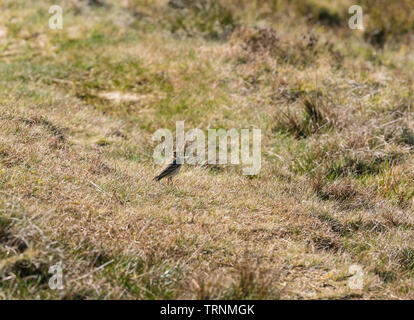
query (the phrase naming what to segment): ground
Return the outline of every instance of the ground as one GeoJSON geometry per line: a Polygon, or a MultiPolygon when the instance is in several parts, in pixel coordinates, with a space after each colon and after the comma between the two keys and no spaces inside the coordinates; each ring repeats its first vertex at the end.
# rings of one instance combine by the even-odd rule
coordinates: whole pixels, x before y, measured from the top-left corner
{"type": "Polygon", "coordinates": [[[0,298],[20,299],[306,299],[414,299],[414,115],[413,111],[414,63],[413,45],[414,5],[411,1],[357,1],[364,10],[364,30],[351,30],[348,25],[350,1],[203,0],[57,1],[5,0],[0,5],[0,298]],[[153,161],[153,133],[159,128],[175,129],[176,121],[184,120],[186,130],[216,128],[257,128],[262,130],[262,167],[258,176],[243,175],[240,165],[202,166],[185,165],[172,184],[151,180],[161,169],[153,161]],[[56,4],[63,7],[63,29],[49,29],[49,6],[56,4]],[[63,268],[63,290],[53,290],[49,285],[51,267],[58,264],[63,268]],[[348,286],[354,277],[353,264],[362,271],[362,288],[348,286]]]}

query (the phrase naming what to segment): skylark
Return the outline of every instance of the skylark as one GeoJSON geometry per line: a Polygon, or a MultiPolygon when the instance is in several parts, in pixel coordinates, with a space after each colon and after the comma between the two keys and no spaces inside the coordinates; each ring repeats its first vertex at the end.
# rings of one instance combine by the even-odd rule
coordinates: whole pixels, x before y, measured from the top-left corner
{"type": "Polygon", "coordinates": [[[172,182],[172,178],[176,175],[177,175],[182,165],[181,163],[177,163],[177,156],[176,152],[174,152],[173,159],[171,163],[169,163],[161,173],[152,180],[159,181],[166,177],[169,179],[169,182],[172,182]]]}

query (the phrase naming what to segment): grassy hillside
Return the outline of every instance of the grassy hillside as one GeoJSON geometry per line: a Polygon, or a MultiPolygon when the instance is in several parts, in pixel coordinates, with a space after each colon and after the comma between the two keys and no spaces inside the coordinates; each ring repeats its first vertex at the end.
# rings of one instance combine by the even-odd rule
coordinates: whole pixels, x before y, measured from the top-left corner
{"type": "Polygon", "coordinates": [[[192,299],[196,298],[251,299],[333,299],[414,298],[414,119],[413,100],[414,80],[413,1],[357,1],[364,9],[364,31],[348,29],[348,8],[356,1],[208,0],[51,1],[5,0],[0,6],[0,298],[22,299],[43,298],[66,299],[192,299]],[[244,176],[239,166],[218,166],[213,168],[185,165],[173,184],[151,181],[161,168],[154,163],[152,134],[159,128],[175,129],[175,122],[184,119],[186,131],[192,128],[260,128],[262,132],[262,169],[257,176],[244,176]],[[50,267],[61,262],[63,267],[64,290],[51,290],[48,285],[50,267]],[[63,7],[63,30],[49,30],[49,7],[57,3],[63,7]],[[363,290],[349,288],[351,264],[363,268],[363,290]]]}

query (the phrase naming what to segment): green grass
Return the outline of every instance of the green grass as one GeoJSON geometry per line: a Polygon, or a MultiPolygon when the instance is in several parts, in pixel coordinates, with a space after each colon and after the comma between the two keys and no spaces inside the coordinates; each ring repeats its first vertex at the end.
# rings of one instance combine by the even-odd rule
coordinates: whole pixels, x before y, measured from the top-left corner
{"type": "Polygon", "coordinates": [[[311,298],[344,299],[413,298],[413,252],[414,142],[412,41],[407,37],[413,30],[410,1],[401,0],[398,6],[381,0],[375,6],[363,0],[366,28],[360,32],[347,28],[349,1],[206,1],[159,1],[134,0],[127,3],[104,0],[97,2],[75,1],[65,4],[63,30],[50,30],[47,25],[50,1],[7,1],[0,5],[0,19],[8,35],[0,37],[0,259],[0,298],[27,299],[307,299],[311,298]],[[151,181],[160,169],[154,163],[152,134],[161,127],[175,131],[176,121],[185,121],[185,129],[258,128],[262,130],[262,171],[256,176],[243,176],[239,166],[185,166],[172,185],[151,181]],[[65,289],[52,291],[48,285],[50,266],[63,262],[65,289]],[[351,264],[361,265],[364,275],[364,290],[352,291],[347,285],[351,264]]]}

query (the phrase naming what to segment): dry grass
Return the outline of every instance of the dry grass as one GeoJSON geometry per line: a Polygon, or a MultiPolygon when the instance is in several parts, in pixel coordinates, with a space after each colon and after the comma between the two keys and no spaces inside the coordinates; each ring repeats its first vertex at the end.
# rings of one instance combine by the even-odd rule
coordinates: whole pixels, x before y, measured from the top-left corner
{"type": "Polygon", "coordinates": [[[414,215],[413,207],[414,185],[413,42],[406,36],[413,29],[409,15],[400,13],[381,17],[366,4],[368,26],[364,33],[347,29],[347,1],[202,1],[69,1],[65,4],[63,30],[48,29],[48,1],[6,1],[1,4],[0,63],[0,298],[26,299],[39,298],[72,299],[221,299],[336,299],[413,298],[414,215]],[[238,166],[210,167],[185,166],[173,185],[151,181],[159,169],[154,163],[152,134],[159,128],[175,129],[176,120],[184,120],[186,128],[261,128],[262,132],[262,170],[258,176],[245,177],[238,166]],[[365,275],[362,291],[348,288],[349,265],[360,264],[365,275]],[[49,266],[63,264],[64,290],[49,289],[49,266]],[[378,43],[367,35],[378,26],[385,34],[378,43]],[[404,21],[405,30],[397,32],[400,21],[404,21]]]}
{"type": "Polygon", "coordinates": [[[334,126],[337,126],[336,120],[336,116],[328,106],[323,104],[318,97],[314,97],[313,99],[305,98],[300,102],[302,109],[300,114],[294,114],[289,110],[276,116],[276,121],[277,123],[274,129],[283,133],[287,133],[292,134],[298,138],[305,138],[311,135],[322,131],[323,130],[328,130],[334,126]]]}

